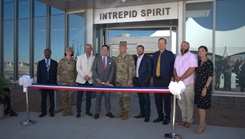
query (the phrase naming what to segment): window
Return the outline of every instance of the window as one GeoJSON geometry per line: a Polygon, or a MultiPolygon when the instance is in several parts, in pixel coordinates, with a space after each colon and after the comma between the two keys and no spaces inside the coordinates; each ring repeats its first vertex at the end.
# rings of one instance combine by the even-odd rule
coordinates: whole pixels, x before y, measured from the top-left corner
{"type": "Polygon", "coordinates": [[[7,79],[13,79],[14,74],[13,73],[14,69],[13,62],[14,55],[13,57],[14,47],[14,19],[13,21],[14,15],[14,1],[12,0],[4,0],[3,3],[3,38],[4,44],[3,42],[4,52],[4,74],[7,79]]]}
{"type": "Polygon", "coordinates": [[[79,56],[79,55],[84,53],[84,51],[85,39],[84,41],[85,35],[84,18],[84,13],[73,13],[75,14],[71,14],[67,15],[69,16],[69,46],[73,47],[75,56],[79,56]]]}

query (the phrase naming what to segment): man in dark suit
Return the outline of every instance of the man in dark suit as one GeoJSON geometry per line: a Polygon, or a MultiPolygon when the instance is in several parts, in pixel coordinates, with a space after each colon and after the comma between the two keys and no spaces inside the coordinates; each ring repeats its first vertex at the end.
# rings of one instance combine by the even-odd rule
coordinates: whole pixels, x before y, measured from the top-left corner
{"type": "MultiPolygon", "coordinates": [[[[111,84],[112,84],[115,73],[115,64],[112,58],[108,56],[107,55],[109,51],[109,46],[107,45],[103,45],[101,51],[101,55],[103,56],[97,56],[94,61],[92,69],[94,82],[94,86],[107,86],[111,84]]],[[[98,119],[101,111],[101,101],[103,94],[105,98],[106,116],[107,116],[111,118],[115,118],[114,117],[110,111],[111,110],[110,97],[110,92],[98,92],[100,93],[96,93],[96,97],[95,114],[94,119],[98,119]]]]}
{"type": "MultiPolygon", "coordinates": [[[[51,50],[47,48],[47,49],[44,50],[45,59],[42,60],[38,62],[37,69],[37,83],[40,84],[57,84],[57,62],[51,59],[51,50]]],[[[46,101],[47,97],[48,94],[49,96],[49,100],[50,104],[49,111],[51,117],[54,117],[54,90],[48,89],[41,89],[41,113],[39,116],[40,118],[46,115],[47,111],[46,101]]]]}
{"type": "MultiPolygon", "coordinates": [[[[137,55],[134,55],[135,64],[136,70],[135,69],[136,73],[133,81],[135,86],[136,87],[149,87],[150,85],[150,81],[152,70],[152,62],[150,57],[144,54],[144,46],[140,45],[139,45],[137,47],[137,55]]],[[[150,118],[150,114],[151,110],[150,105],[150,100],[149,93],[138,93],[139,102],[140,108],[140,114],[134,117],[137,118],[145,118],[144,121],[145,122],[149,122],[150,118]]]]}
{"type": "Polygon", "coordinates": [[[239,67],[239,84],[241,88],[240,87],[240,92],[244,92],[245,84],[245,59],[243,59],[243,61],[239,67]]]}
{"type": "MultiPolygon", "coordinates": [[[[158,45],[159,51],[156,51],[153,55],[153,75],[152,73],[153,79],[153,86],[156,87],[168,87],[171,80],[173,80],[173,75],[174,63],[175,59],[174,54],[170,51],[166,49],[167,40],[164,38],[159,38],[158,43],[158,45]]],[[[158,93],[154,93],[156,108],[157,108],[158,118],[153,121],[155,123],[159,123],[157,122],[163,121],[163,124],[166,125],[170,123],[171,107],[171,95],[170,93],[166,94],[158,93]],[[163,98],[164,100],[164,114],[163,111],[163,98]]]]}

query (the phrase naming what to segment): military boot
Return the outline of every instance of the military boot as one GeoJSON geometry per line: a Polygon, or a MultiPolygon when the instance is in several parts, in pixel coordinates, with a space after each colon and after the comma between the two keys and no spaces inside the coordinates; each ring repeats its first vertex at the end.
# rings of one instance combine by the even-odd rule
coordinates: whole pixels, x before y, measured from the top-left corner
{"type": "Polygon", "coordinates": [[[121,112],[115,116],[117,117],[115,118],[122,118],[124,114],[125,113],[121,112]]]}
{"type": "Polygon", "coordinates": [[[68,116],[72,116],[73,115],[72,110],[71,106],[70,108],[69,106],[67,109],[68,116]]]}
{"type": "Polygon", "coordinates": [[[121,118],[123,120],[129,119],[128,118],[128,112],[125,112],[121,118]]]}
{"type": "Polygon", "coordinates": [[[67,108],[64,107],[63,110],[63,116],[67,116],[68,114],[67,108]]]}

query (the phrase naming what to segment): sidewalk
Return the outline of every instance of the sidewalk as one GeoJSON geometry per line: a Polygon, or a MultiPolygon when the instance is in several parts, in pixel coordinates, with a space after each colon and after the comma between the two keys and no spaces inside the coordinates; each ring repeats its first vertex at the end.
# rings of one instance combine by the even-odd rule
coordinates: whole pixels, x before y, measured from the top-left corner
{"type": "MultiPolygon", "coordinates": [[[[131,110],[129,114],[130,119],[126,120],[117,119],[115,118],[111,119],[105,116],[104,104],[102,100],[102,112],[99,119],[95,120],[95,119],[84,114],[85,107],[83,102],[83,112],[81,118],[75,118],[75,105],[73,108],[74,116],[66,117],[62,117],[62,112],[56,113],[55,117],[51,117],[48,115],[42,118],[37,117],[41,113],[33,112],[30,113],[30,119],[38,122],[34,125],[28,126],[21,126],[20,122],[26,120],[26,112],[19,112],[17,117],[4,116],[4,119],[0,120],[0,139],[163,139],[165,133],[171,132],[171,124],[167,125],[163,125],[160,123],[154,123],[152,122],[157,116],[153,97],[151,97],[151,105],[152,111],[151,120],[148,124],[143,122],[144,119],[138,119],[132,118],[139,113],[138,99],[136,94],[132,94],[131,104],[131,110]]],[[[193,131],[198,126],[194,124],[191,129],[186,129],[180,128],[176,126],[175,129],[176,133],[181,134],[183,139],[243,139],[245,136],[245,128],[236,128],[217,126],[207,125],[207,128],[204,133],[200,134],[194,134],[193,131]]],[[[112,109],[112,113],[116,115],[118,111],[118,107],[116,98],[116,94],[112,94],[111,99],[112,109]]],[[[95,99],[93,99],[92,102],[91,112],[94,113],[94,109],[95,99]]]]}

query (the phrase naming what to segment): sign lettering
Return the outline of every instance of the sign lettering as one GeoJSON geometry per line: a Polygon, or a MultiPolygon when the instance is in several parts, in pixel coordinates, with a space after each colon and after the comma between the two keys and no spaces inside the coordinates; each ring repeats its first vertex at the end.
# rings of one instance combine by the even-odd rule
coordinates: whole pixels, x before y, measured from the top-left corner
{"type": "Polygon", "coordinates": [[[103,9],[96,9],[95,12],[95,24],[108,23],[130,22],[139,21],[161,20],[173,19],[177,19],[178,17],[178,11],[177,9],[178,3],[176,2],[172,3],[166,3],[160,4],[144,5],[140,6],[124,7],[117,8],[103,9]]]}

